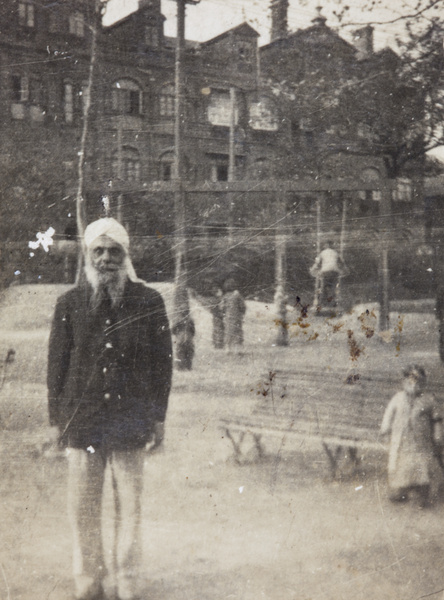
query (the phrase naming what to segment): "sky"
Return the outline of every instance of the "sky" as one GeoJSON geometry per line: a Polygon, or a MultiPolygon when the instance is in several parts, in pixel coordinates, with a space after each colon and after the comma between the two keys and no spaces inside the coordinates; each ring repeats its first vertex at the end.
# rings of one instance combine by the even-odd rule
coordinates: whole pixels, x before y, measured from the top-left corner
{"type": "MultiPolygon", "coordinates": [[[[236,26],[245,21],[249,22],[260,34],[260,46],[269,42],[270,20],[270,0],[202,0],[197,6],[188,5],[186,11],[186,38],[197,41],[204,41],[216,36],[236,26]]],[[[320,3],[323,7],[323,14],[328,19],[327,24],[332,27],[336,27],[338,22],[333,15],[333,11],[341,8],[343,0],[290,0],[288,15],[289,26],[290,30],[308,27],[317,13],[316,6],[320,3]]],[[[396,0],[388,2],[392,8],[366,13],[362,10],[363,0],[350,0],[346,3],[350,8],[350,14],[354,22],[366,24],[370,20],[382,21],[389,20],[397,13],[392,7],[397,5],[396,0]]],[[[108,24],[135,10],[138,4],[137,0],[110,0],[105,21],[108,24]]],[[[172,0],[162,0],[162,11],[166,18],[165,27],[165,35],[174,37],[176,30],[176,2],[172,0]]],[[[392,42],[395,31],[393,26],[387,27],[377,26],[375,30],[375,47],[378,49],[392,42]]],[[[345,28],[340,32],[346,40],[352,28],[345,28]]]]}

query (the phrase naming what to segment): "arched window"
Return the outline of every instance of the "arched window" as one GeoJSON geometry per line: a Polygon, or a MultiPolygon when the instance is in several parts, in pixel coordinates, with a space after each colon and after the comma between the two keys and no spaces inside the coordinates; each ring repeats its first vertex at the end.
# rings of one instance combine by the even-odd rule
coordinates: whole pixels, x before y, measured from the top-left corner
{"type": "Polygon", "coordinates": [[[169,181],[173,178],[174,160],[174,155],[173,151],[169,150],[163,153],[160,157],[159,164],[159,172],[160,180],[165,181],[169,181]]]}
{"type": "Polygon", "coordinates": [[[167,84],[161,88],[159,103],[160,101],[160,115],[164,117],[173,117],[175,113],[175,89],[173,84],[167,84]]]}
{"type": "Polygon", "coordinates": [[[127,146],[123,146],[121,149],[114,152],[112,160],[112,168],[113,176],[121,180],[132,183],[140,181],[140,171],[141,169],[139,153],[137,149],[127,146]]]}
{"type": "Polygon", "coordinates": [[[381,179],[381,174],[379,170],[375,167],[367,167],[362,170],[361,174],[361,178],[365,181],[377,181],[381,179]]]}
{"type": "Polygon", "coordinates": [[[119,114],[134,115],[140,115],[142,112],[142,93],[138,84],[131,80],[127,79],[121,79],[113,84],[111,97],[112,103],[112,111],[119,114]]]}
{"type": "MultiPolygon", "coordinates": [[[[362,170],[361,174],[361,178],[365,181],[371,182],[372,181],[377,181],[381,179],[381,173],[377,168],[373,167],[367,167],[362,170]]],[[[364,198],[371,199],[376,202],[379,202],[381,199],[381,193],[378,189],[373,191],[361,192],[361,196],[364,195],[364,198]]]]}

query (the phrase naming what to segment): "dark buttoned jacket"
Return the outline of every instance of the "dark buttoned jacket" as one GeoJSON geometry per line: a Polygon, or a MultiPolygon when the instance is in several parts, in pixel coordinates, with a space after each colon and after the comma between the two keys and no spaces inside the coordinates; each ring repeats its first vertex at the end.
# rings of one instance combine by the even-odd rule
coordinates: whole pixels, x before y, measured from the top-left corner
{"type": "Polygon", "coordinates": [[[92,288],[87,284],[81,284],[58,298],[49,341],[48,369],[49,423],[60,428],[62,445],[78,448],[104,448],[112,450],[125,450],[143,447],[151,438],[155,423],[165,419],[172,376],[172,352],[170,328],[163,300],[160,294],[141,283],[128,280],[121,299],[114,308],[109,300],[94,308],[91,304],[92,288]]]}

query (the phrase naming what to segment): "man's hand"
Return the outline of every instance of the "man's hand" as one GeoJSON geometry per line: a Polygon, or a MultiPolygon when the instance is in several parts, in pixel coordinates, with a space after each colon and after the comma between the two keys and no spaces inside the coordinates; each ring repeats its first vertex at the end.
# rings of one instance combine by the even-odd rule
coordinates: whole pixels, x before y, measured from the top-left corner
{"type": "Polygon", "coordinates": [[[58,444],[60,433],[59,428],[56,426],[52,426],[48,428],[47,433],[47,440],[46,440],[49,445],[54,445],[58,444]]]}
{"type": "Polygon", "coordinates": [[[162,443],[164,439],[164,423],[162,422],[156,422],[154,428],[154,448],[155,448],[159,447],[162,443]]]}
{"type": "Polygon", "coordinates": [[[43,455],[44,457],[51,458],[57,457],[61,455],[61,451],[58,447],[60,436],[60,432],[58,426],[52,426],[48,427],[38,449],[39,454],[43,455]]]}

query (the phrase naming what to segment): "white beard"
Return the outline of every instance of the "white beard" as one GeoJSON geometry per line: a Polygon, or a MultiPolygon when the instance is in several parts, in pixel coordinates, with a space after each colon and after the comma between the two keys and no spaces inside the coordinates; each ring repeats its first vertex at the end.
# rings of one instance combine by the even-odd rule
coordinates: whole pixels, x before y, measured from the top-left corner
{"type": "Polygon", "coordinates": [[[107,292],[111,300],[112,306],[115,307],[122,297],[125,285],[128,278],[127,272],[125,268],[110,272],[100,272],[92,265],[90,260],[86,257],[84,270],[86,278],[93,290],[93,294],[91,300],[92,309],[97,309],[103,299],[105,292],[107,292]]]}

